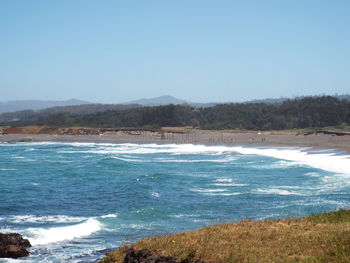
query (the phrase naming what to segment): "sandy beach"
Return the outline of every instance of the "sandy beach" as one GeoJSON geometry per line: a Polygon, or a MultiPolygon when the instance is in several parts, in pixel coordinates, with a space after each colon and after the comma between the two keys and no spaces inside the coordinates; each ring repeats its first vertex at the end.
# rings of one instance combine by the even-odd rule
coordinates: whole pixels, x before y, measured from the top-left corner
{"type": "Polygon", "coordinates": [[[313,134],[309,135],[281,134],[261,133],[238,133],[215,131],[205,131],[199,130],[195,132],[183,133],[164,133],[142,132],[139,134],[127,134],[79,135],[63,135],[41,134],[10,134],[0,135],[0,142],[7,142],[11,143],[27,141],[40,142],[46,141],[65,142],[83,142],[106,143],[149,143],[166,144],[171,143],[180,144],[189,143],[194,144],[217,145],[238,146],[271,147],[309,147],[318,150],[322,149],[326,150],[330,149],[345,152],[343,153],[350,154],[350,136],[346,135],[344,136],[324,135],[326,134],[318,135],[313,134]]]}

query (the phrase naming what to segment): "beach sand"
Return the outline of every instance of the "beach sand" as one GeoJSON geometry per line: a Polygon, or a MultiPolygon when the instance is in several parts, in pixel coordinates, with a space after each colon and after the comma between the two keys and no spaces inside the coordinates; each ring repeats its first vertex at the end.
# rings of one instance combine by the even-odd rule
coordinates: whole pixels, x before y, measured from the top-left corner
{"type": "Polygon", "coordinates": [[[15,142],[26,141],[41,142],[45,141],[66,142],[83,142],[106,143],[148,143],[167,144],[171,143],[180,144],[188,143],[193,144],[216,145],[237,146],[266,147],[309,147],[318,150],[322,149],[326,150],[330,149],[340,151],[346,154],[350,154],[350,136],[346,135],[342,136],[326,135],[325,134],[317,135],[313,134],[309,135],[282,134],[260,133],[252,132],[242,133],[219,131],[207,131],[199,130],[195,132],[183,133],[163,133],[163,134],[148,132],[142,132],[138,135],[129,134],[79,135],[60,135],[38,134],[12,134],[0,135],[0,142],[15,142]]]}

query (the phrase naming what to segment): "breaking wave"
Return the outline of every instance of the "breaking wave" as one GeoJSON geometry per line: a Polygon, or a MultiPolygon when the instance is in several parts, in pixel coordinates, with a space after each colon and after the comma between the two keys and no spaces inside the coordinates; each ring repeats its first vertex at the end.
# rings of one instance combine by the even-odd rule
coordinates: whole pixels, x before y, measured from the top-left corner
{"type": "Polygon", "coordinates": [[[91,218],[78,224],[68,226],[48,228],[31,228],[27,229],[27,237],[32,245],[43,245],[58,242],[65,241],[88,236],[95,232],[96,232],[102,229],[102,225],[97,219],[91,218]]]}
{"type": "Polygon", "coordinates": [[[42,216],[30,215],[18,215],[14,216],[0,217],[0,221],[4,221],[11,222],[16,224],[35,223],[58,223],[56,224],[65,223],[75,223],[80,222],[84,220],[87,220],[89,218],[81,217],[74,217],[63,215],[42,216]]]}
{"type": "MultiPolygon", "coordinates": [[[[305,149],[299,148],[259,148],[236,146],[238,147],[222,146],[213,146],[186,144],[132,144],[93,144],[94,148],[92,149],[81,149],[82,152],[97,154],[110,154],[114,155],[123,154],[153,154],[166,153],[174,155],[178,155],[201,154],[218,156],[220,157],[216,159],[197,160],[161,159],[157,161],[172,162],[228,162],[236,160],[236,157],[228,154],[257,155],[264,156],[289,161],[294,163],[282,162],[277,163],[270,167],[262,167],[265,168],[281,168],[292,165],[305,165],[336,173],[343,173],[350,174],[350,157],[347,155],[338,155],[334,152],[315,151],[309,152],[305,149]]],[[[134,159],[126,158],[115,156],[118,158],[123,159],[126,161],[137,161],[134,159]]],[[[85,146],[87,144],[80,144],[85,146]]]]}
{"type": "Polygon", "coordinates": [[[269,194],[286,195],[301,195],[300,193],[293,191],[286,190],[282,189],[274,188],[276,189],[258,189],[257,188],[256,193],[269,194]]]}
{"type": "MultiPolygon", "coordinates": [[[[33,146],[38,145],[45,145],[49,146],[55,144],[59,144],[74,147],[74,151],[62,151],[65,152],[81,152],[96,154],[110,154],[114,155],[123,154],[151,154],[166,153],[174,155],[203,154],[208,155],[223,156],[227,159],[222,159],[193,160],[200,162],[217,162],[234,161],[236,157],[226,155],[236,153],[246,155],[260,155],[293,162],[295,164],[305,165],[332,172],[350,174],[350,157],[347,155],[338,155],[334,152],[316,151],[307,151],[307,149],[297,148],[260,148],[237,146],[233,147],[229,146],[213,146],[186,144],[136,144],[128,143],[122,144],[100,143],[67,143],[45,142],[32,143],[20,143],[12,145],[29,145],[33,146]]],[[[191,160],[165,160],[168,162],[191,162],[191,160]]],[[[278,167],[292,165],[285,163],[276,163],[278,167]]],[[[120,157],[126,161],[138,161],[130,159],[125,159],[120,157]]],[[[2,144],[7,146],[8,144],[2,144]]]]}

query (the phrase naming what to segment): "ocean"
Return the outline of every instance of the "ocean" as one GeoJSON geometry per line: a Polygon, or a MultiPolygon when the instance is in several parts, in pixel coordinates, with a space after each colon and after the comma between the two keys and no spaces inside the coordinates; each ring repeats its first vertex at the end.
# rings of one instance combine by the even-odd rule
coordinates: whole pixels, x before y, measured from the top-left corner
{"type": "Polygon", "coordinates": [[[197,229],[205,226],[248,219],[287,218],[298,217],[350,207],[350,156],[331,150],[318,151],[307,148],[246,147],[212,146],[185,144],[119,144],[42,142],[38,143],[0,143],[0,233],[17,232],[28,238],[33,246],[29,257],[20,260],[0,259],[0,262],[95,262],[111,249],[147,237],[197,229]]]}

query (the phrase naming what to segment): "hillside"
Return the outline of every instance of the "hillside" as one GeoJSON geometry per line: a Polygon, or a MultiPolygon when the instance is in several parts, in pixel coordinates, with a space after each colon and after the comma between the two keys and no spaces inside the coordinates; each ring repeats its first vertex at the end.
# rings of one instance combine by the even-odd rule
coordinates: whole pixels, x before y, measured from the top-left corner
{"type": "Polygon", "coordinates": [[[136,104],[144,106],[161,106],[173,104],[174,105],[188,105],[199,108],[200,107],[210,107],[221,103],[208,102],[210,103],[203,103],[193,102],[181,99],[179,99],[175,97],[167,95],[163,96],[161,96],[153,98],[145,98],[127,102],[123,103],[126,104],[136,104]]]}
{"type": "Polygon", "coordinates": [[[83,104],[81,105],[74,105],[53,107],[39,110],[25,110],[13,112],[8,112],[0,114],[0,122],[23,121],[33,121],[46,116],[63,113],[67,114],[80,115],[92,114],[109,110],[125,110],[140,107],[140,105],[132,104],[125,105],[123,104],[83,104]]]}
{"type": "Polygon", "coordinates": [[[62,112],[55,114],[38,116],[40,118],[32,119],[29,117],[24,120],[5,123],[3,125],[17,126],[34,125],[45,125],[65,127],[72,126],[97,127],[122,127],[153,128],[171,126],[191,126],[206,129],[231,129],[264,130],[302,129],[309,128],[335,126],[347,127],[350,123],[350,101],[344,100],[340,100],[335,97],[325,96],[323,97],[307,97],[300,99],[289,100],[285,101],[280,105],[276,105],[260,103],[243,103],[221,104],[205,108],[197,108],[187,105],[171,105],[148,107],[140,107],[118,110],[110,110],[89,114],[82,115],[62,112]]]}
{"type": "Polygon", "coordinates": [[[0,102],[0,113],[19,111],[26,110],[38,110],[47,108],[51,107],[66,106],[76,105],[91,104],[91,102],[89,102],[81,100],[74,99],[70,99],[70,100],[61,101],[39,100],[17,100],[5,102],[0,102]]]}
{"type": "Polygon", "coordinates": [[[150,258],[161,257],[170,257],[167,262],[179,262],[188,263],[192,262],[217,263],[283,263],[305,262],[312,263],[345,263],[350,262],[350,210],[341,210],[337,212],[326,213],[298,219],[290,219],[255,221],[247,220],[240,222],[209,226],[195,231],[158,237],[148,238],[128,246],[122,246],[117,250],[108,254],[100,263],[135,262],[129,259],[137,257],[143,259],[137,262],[150,262],[150,258]],[[127,253],[129,261],[123,261],[127,253]]]}
{"type": "Polygon", "coordinates": [[[161,96],[153,98],[148,98],[140,99],[132,101],[127,102],[124,104],[138,104],[144,106],[156,106],[174,104],[174,105],[183,104],[187,104],[189,103],[185,100],[179,99],[172,96],[166,95],[162,96],[161,96]]]}

